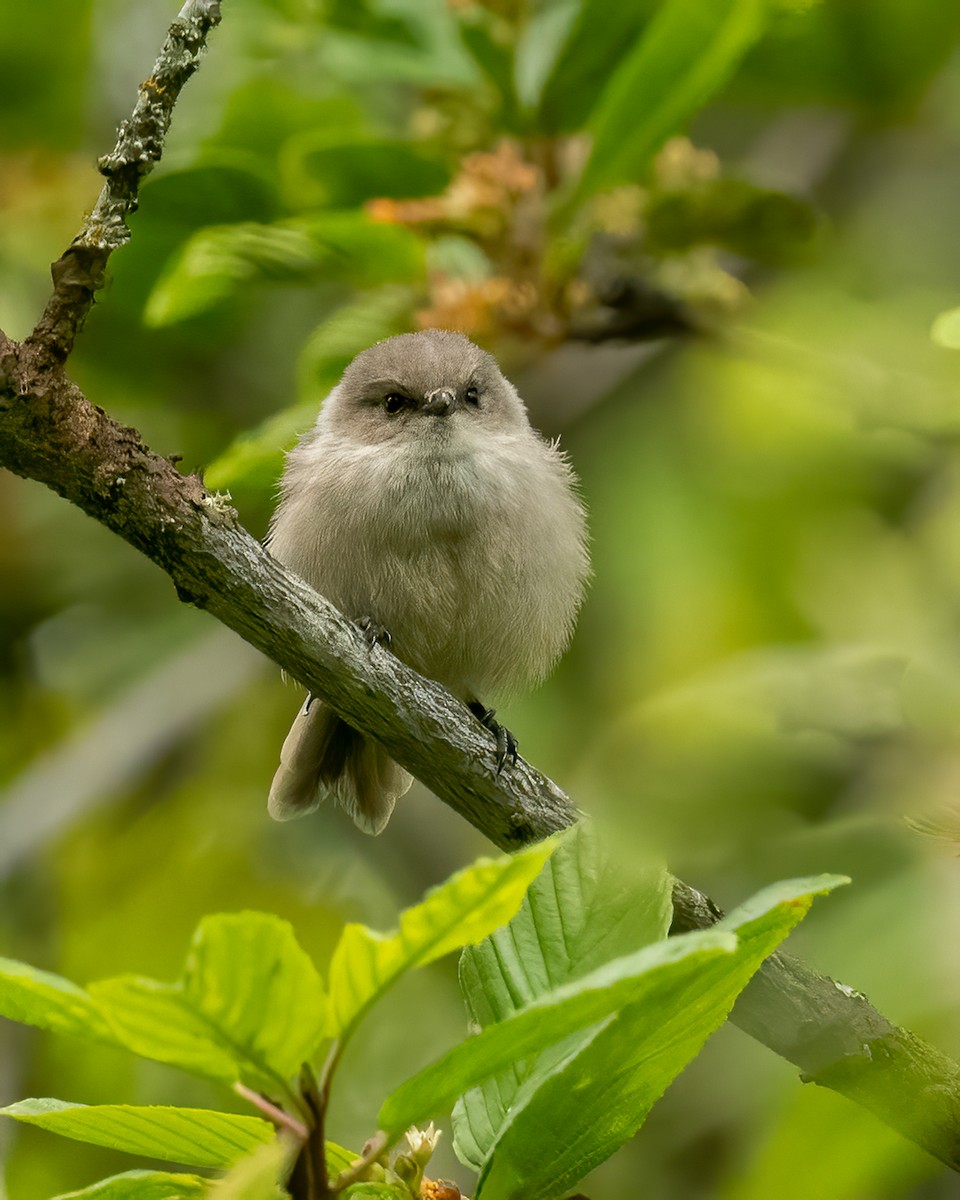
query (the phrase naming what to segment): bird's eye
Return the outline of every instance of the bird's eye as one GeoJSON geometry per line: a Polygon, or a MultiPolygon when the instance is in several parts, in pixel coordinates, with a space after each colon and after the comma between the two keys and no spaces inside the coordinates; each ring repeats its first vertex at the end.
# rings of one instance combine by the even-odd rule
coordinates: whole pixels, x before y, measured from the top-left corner
{"type": "Polygon", "coordinates": [[[464,396],[465,401],[472,406],[477,407],[479,406],[479,390],[475,387],[470,387],[465,391],[464,396]]]}
{"type": "Polygon", "coordinates": [[[397,413],[407,405],[406,397],[399,393],[390,393],[384,397],[384,406],[387,413],[392,415],[397,413]]]}

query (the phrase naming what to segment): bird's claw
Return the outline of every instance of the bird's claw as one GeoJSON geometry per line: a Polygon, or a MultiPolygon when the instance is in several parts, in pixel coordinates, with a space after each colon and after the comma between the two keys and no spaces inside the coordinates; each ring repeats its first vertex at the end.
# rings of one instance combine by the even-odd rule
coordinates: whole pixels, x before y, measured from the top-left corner
{"type": "Polygon", "coordinates": [[[501,773],[508,761],[516,762],[518,755],[518,744],[516,739],[510,731],[496,720],[494,710],[488,708],[476,701],[469,704],[470,711],[475,715],[482,725],[492,733],[496,740],[496,759],[497,773],[501,773]]]}
{"type": "Polygon", "coordinates": [[[393,641],[392,636],[386,628],[372,618],[368,616],[357,619],[356,624],[362,633],[369,646],[382,645],[389,647],[393,641]]]}

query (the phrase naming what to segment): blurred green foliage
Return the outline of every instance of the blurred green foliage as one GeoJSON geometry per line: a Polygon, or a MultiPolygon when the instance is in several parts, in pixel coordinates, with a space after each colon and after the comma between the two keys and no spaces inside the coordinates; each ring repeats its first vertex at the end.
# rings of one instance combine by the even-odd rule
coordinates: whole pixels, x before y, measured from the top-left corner
{"type": "MultiPolygon", "coordinates": [[[[524,752],[615,830],[626,873],[655,844],[675,870],[726,903],[777,877],[837,870],[855,881],[796,937],[816,965],[862,989],[889,1015],[960,1055],[957,847],[913,834],[902,819],[955,807],[960,777],[960,364],[949,318],[960,302],[960,10],[952,0],[788,0],[703,2],[229,0],[206,61],[178,104],[163,165],[152,177],[70,366],[90,398],[232,494],[249,529],[264,532],[281,456],[358,348],[421,321],[462,326],[500,355],[545,434],[563,434],[591,512],[595,578],[573,648],[548,686],[508,712],[524,752]],[[667,326],[688,336],[637,346],[667,326]]],[[[296,698],[265,664],[177,600],[165,578],[130,549],[39,487],[0,476],[0,888],[0,952],[82,981],[127,968],[170,978],[190,931],[206,911],[261,908],[293,921],[310,955],[325,960],[345,919],[377,923],[482,849],[479,837],[422,792],[411,792],[384,837],[371,843],[330,810],[293,828],[268,824],[263,799],[296,698]]],[[[939,1200],[956,1184],[916,1150],[837,1098],[799,1090],[792,1070],[726,1028],[670,1089],[640,1136],[582,1185],[595,1198],[643,1193],[654,1200],[813,1194],[833,1200],[939,1200]]],[[[48,294],[47,270],[97,196],[95,169],[174,15],[169,4],[76,0],[5,12],[0,143],[0,328],[26,335],[48,294]]],[[[0,1030],[1,1100],[48,1094],[85,1102],[216,1104],[211,1089],[105,1048],[92,1051],[4,1025],[0,1030]]],[[[349,1084],[330,1136],[349,1146],[386,1093],[424,1064],[416,1046],[458,1041],[465,1017],[450,972],[439,965],[396,989],[394,1020],[412,1031],[406,1043],[377,1027],[350,1051],[349,1084]]],[[[40,1132],[26,1129],[2,1143],[10,1200],[39,1200],[126,1167],[119,1155],[89,1146],[53,1155],[40,1132]]]]}

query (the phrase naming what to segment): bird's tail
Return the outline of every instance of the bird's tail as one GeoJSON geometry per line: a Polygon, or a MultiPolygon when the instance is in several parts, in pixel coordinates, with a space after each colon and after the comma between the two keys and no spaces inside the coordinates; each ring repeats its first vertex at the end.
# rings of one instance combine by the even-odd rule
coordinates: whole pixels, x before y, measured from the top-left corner
{"type": "Polygon", "coordinates": [[[281,750],[280,762],[269,792],[268,811],[275,820],[285,821],[313,811],[326,797],[331,797],[349,813],[359,828],[370,834],[379,834],[387,823],[397,800],[412,784],[411,776],[390,759],[380,744],[364,737],[316,699],[308,697],[294,721],[281,750]]]}

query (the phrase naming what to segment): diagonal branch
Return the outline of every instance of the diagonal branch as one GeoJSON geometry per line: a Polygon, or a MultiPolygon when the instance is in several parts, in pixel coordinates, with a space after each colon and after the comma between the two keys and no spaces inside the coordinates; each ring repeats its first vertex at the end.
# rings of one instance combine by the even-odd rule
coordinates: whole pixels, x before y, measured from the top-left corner
{"type": "MultiPolygon", "coordinates": [[[[362,632],[305,583],[287,572],[245,531],[224,499],[206,492],[198,476],[181,476],[172,461],[149,451],[136,430],[121,426],[90,402],[61,369],[103,278],[108,254],[128,239],[124,217],[135,208],[138,182],[159,157],[174,100],[196,65],[207,32],[220,19],[216,0],[188,0],[171,30],[152,77],[142,87],[133,116],[122,124],[115,151],[100,164],[108,179],[97,206],[74,242],[54,267],[54,293],[34,333],[21,345],[0,334],[0,466],[49,486],[151,558],[170,576],[182,600],[206,609],[315,693],[352,725],[382,742],[395,759],[501,848],[512,849],[569,826],[580,817],[569,797],[522,759],[498,776],[494,740],[460,702],[377,646],[370,647],[362,632]]],[[[940,1051],[887,1021],[862,995],[816,973],[797,960],[779,954],[766,962],[733,1009],[733,1023],[800,1068],[804,1076],[859,1102],[947,1165],[960,1171],[960,1067],[940,1051]]],[[[707,927],[719,920],[718,908],[696,890],[677,880],[674,892],[674,932],[707,927]]]]}

